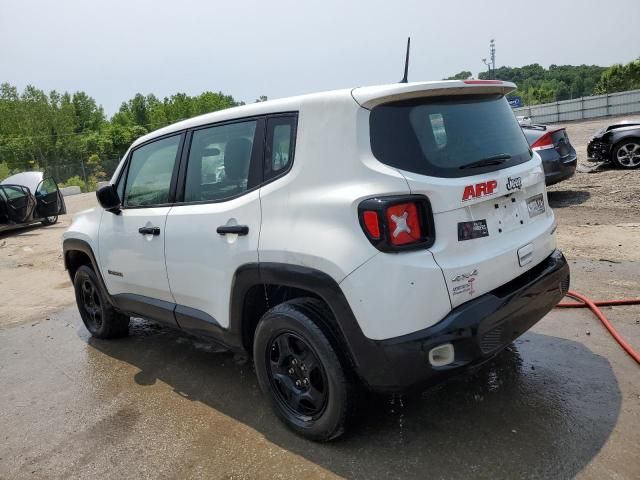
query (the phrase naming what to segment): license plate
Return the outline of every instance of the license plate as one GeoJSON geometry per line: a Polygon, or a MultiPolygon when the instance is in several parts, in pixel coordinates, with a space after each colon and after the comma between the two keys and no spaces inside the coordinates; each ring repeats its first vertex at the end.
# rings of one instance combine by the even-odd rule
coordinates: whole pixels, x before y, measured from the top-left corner
{"type": "Polygon", "coordinates": [[[529,215],[530,219],[545,212],[545,204],[543,194],[539,194],[532,197],[528,198],[526,202],[529,215]]]}

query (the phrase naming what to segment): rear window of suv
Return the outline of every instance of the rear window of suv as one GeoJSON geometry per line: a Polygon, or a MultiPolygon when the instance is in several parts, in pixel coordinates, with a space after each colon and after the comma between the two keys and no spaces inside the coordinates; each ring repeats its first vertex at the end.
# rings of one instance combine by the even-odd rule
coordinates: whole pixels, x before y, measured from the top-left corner
{"type": "Polygon", "coordinates": [[[497,170],[528,161],[532,155],[523,133],[503,95],[461,95],[387,103],[373,108],[370,117],[370,136],[372,152],[379,161],[393,167],[420,174],[446,178],[474,175],[497,170]]]}

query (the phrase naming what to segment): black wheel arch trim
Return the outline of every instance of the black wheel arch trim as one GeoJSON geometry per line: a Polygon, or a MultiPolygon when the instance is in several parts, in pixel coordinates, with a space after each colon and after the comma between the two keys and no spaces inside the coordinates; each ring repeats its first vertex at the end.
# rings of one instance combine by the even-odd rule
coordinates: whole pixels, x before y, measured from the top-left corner
{"type": "Polygon", "coordinates": [[[179,328],[191,334],[209,338],[233,351],[243,352],[241,340],[241,336],[235,334],[231,330],[223,328],[216,319],[202,311],[185,306],[136,294],[120,294],[112,295],[108,292],[94,253],[87,241],[72,238],[63,240],[63,254],[65,267],[71,276],[68,253],[72,251],[79,251],[87,255],[95,272],[105,296],[114,308],[120,312],[133,316],[139,316],[152,319],[171,327],[179,328]]]}
{"type": "MultiPolygon", "coordinates": [[[[325,302],[333,315],[332,332],[343,348],[355,372],[364,384],[372,387],[379,384],[383,385],[389,377],[394,375],[392,362],[388,361],[378,342],[367,338],[362,331],[338,283],[326,273],[315,269],[298,265],[270,262],[244,264],[235,271],[232,285],[229,309],[230,319],[228,328],[222,327],[215,319],[204,312],[188,307],[132,294],[105,295],[117,310],[133,315],[147,317],[171,326],[176,326],[190,333],[207,337],[225,346],[233,351],[248,354],[243,342],[245,313],[247,294],[251,288],[258,286],[273,285],[291,287],[311,292],[325,302]]],[[[65,267],[68,267],[67,253],[74,250],[81,251],[88,256],[104,291],[107,291],[93,251],[87,242],[77,239],[66,239],[63,243],[65,267]]]]}
{"type": "Polygon", "coordinates": [[[375,383],[376,379],[370,374],[377,371],[384,376],[389,366],[380,355],[380,350],[374,341],[367,338],[362,331],[339,284],[327,274],[313,268],[290,264],[271,262],[262,262],[242,265],[236,272],[233,281],[230,307],[230,323],[229,328],[234,335],[243,336],[245,299],[249,289],[257,285],[274,285],[291,287],[308,291],[316,295],[326,303],[334,316],[333,333],[347,350],[347,355],[356,373],[365,384],[375,383]],[[367,378],[363,378],[363,366],[366,366],[367,378]]]}
{"type": "Polygon", "coordinates": [[[91,246],[84,240],[72,238],[68,238],[63,241],[63,257],[65,269],[68,271],[72,283],[74,282],[69,263],[68,253],[74,251],[78,251],[86,254],[90,261],[93,269],[100,283],[100,286],[109,302],[115,306],[112,297],[108,292],[97,261],[91,246]]]}

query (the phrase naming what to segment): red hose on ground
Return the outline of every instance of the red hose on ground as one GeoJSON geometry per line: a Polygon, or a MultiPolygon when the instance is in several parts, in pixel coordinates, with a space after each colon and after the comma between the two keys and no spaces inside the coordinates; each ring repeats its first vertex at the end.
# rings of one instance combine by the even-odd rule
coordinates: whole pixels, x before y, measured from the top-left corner
{"type": "Polygon", "coordinates": [[[605,327],[614,338],[631,357],[640,365],[640,353],[636,352],[622,337],[598,307],[603,306],[635,305],[640,304],[640,299],[630,299],[607,301],[593,301],[586,297],[574,291],[570,291],[565,295],[582,303],[560,303],[556,307],[567,308],[583,308],[587,307],[591,309],[594,314],[598,317],[605,327]]]}

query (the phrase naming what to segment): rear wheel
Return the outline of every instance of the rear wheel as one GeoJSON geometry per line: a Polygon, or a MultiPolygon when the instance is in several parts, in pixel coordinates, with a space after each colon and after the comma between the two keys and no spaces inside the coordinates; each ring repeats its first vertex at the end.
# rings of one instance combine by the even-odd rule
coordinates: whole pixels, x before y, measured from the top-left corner
{"type": "Polygon", "coordinates": [[[48,216],[50,217],[46,217],[42,220],[42,224],[46,226],[55,224],[58,220],[58,216],[48,216]]]}
{"type": "Polygon", "coordinates": [[[257,327],[254,342],[254,359],[256,372],[261,389],[270,396],[273,407],[276,413],[290,429],[312,440],[323,441],[334,439],[343,433],[352,394],[342,365],[328,338],[319,326],[322,322],[318,316],[328,311],[317,299],[304,298],[282,303],[264,314],[257,327]]]}
{"type": "Polygon", "coordinates": [[[627,139],[620,142],[614,147],[612,159],[615,164],[622,168],[631,169],[640,167],[640,139],[627,139]]]}
{"type": "Polygon", "coordinates": [[[74,278],[74,286],[77,305],[84,324],[93,337],[105,339],[122,337],[128,335],[129,317],[117,312],[109,302],[101,288],[95,273],[90,267],[83,265],[78,268],[74,278]]]}

